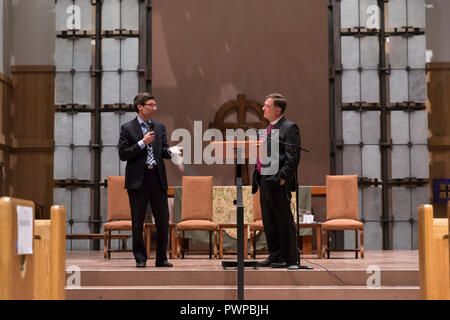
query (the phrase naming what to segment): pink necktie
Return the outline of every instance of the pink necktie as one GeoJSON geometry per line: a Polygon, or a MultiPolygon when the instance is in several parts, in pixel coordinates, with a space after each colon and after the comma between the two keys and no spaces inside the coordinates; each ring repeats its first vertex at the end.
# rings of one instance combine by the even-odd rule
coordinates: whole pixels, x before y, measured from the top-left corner
{"type": "MultiPolygon", "coordinates": [[[[262,163],[261,162],[259,156],[257,159],[257,169],[259,174],[261,174],[262,163]]],[[[270,125],[267,130],[266,133],[266,137],[268,137],[271,131],[271,129],[276,125],[270,125]]],[[[265,137],[263,137],[260,141],[261,143],[265,141],[265,137]]]]}

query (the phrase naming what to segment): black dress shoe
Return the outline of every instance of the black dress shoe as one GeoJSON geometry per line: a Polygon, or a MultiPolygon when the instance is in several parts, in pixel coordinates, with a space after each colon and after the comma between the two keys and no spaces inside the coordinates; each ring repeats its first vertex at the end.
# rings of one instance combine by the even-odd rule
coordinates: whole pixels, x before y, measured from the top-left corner
{"type": "Polygon", "coordinates": [[[301,268],[295,263],[288,264],[290,263],[286,264],[288,265],[287,268],[289,270],[298,270],[301,268]]]}
{"type": "Polygon", "coordinates": [[[273,262],[274,261],[270,259],[266,259],[266,260],[259,262],[257,262],[257,266],[260,267],[270,267],[270,266],[273,262]]]}
{"type": "Polygon", "coordinates": [[[164,261],[160,262],[156,261],[158,262],[155,262],[155,266],[158,267],[173,267],[173,264],[169,263],[168,261],[164,261]]]}
{"type": "Polygon", "coordinates": [[[286,262],[274,262],[270,264],[270,267],[273,268],[287,268],[288,264],[287,266],[286,262]]]}
{"type": "Polygon", "coordinates": [[[142,262],[137,262],[136,265],[137,268],[145,268],[146,266],[146,262],[144,261],[140,261],[142,262]]]}

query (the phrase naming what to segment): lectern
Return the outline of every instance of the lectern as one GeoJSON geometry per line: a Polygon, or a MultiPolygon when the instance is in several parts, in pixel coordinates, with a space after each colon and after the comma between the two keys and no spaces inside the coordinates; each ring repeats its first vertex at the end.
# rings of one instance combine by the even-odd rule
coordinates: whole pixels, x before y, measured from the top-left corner
{"type": "Polygon", "coordinates": [[[253,156],[255,160],[258,153],[259,141],[219,141],[210,143],[217,150],[222,150],[222,155],[216,155],[216,157],[221,158],[227,162],[227,164],[231,164],[233,163],[237,165],[236,184],[236,197],[235,204],[237,207],[237,215],[236,219],[237,223],[237,261],[222,261],[222,265],[224,268],[231,267],[237,267],[238,279],[238,289],[237,300],[244,300],[244,267],[256,267],[258,266],[257,262],[244,262],[244,211],[242,191],[242,164],[244,164],[246,159],[248,159],[253,156]]]}

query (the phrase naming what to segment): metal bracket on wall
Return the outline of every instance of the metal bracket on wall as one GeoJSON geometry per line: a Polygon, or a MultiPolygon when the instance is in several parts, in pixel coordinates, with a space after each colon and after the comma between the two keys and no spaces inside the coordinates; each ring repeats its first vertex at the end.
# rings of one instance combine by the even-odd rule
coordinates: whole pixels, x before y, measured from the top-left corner
{"type": "Polygon", "coordinates": [[[389,111],[398,111],[413,112],[422,110],[426,110],[426,105],[427,104],[410,101],[408,102],[396,103],[392,104],[385,110],[389,111]]]}
{"type": "Polygon", "coordinates": [[[85,30],[84,31],[76,30],[63,30],[65,31],[60,31],[56,33],[57,38],[61,38],[71,40],[77,40],[81,38],[95,38],[95,34],[93,34],[89,31],[85,30]]]}
{"type": "Polygon", "coordinates": [[[91,188],[95,185],[94,184],[93,182],[89,180],[69,179],[62,179],[60,180],[54,180],[54,187],[57,188],[63,188],[73,190],[71,189],[82,188],[91,188]]]}
{"type": "Polygon", "coordinates": [[[384,75],[382,74],[386,75],[390,75],[391,73],[391,68],[390,63],[388,66],[383,68],[378,65],[378,68],[379,74],[384,75]]]}
{"type": "Polygon", "coordinates": [[[144,76],[144,80],[149,81],[153,80],[152,79],[152,67],[148,65],[144,65],[146,66],[138,66],[138,70],[137,70],[139,74],[144,76]]]}
{"type": "Polygon", "coordinates": [[[103,71],[103,66],[101,65],[99,65],[99,69],[96,69],[92,67],[92,64],[90,67],[90,73],[91,77],[95,77],[97,74],[102,75],[103,71]]]}
{"type": "Polygon", "coordinates": [[[108,104],[100,106],[103,108],[99,111],[104,112],[114,112],[122,114],[122,113],[129,112],[134,112],[136,111],[133,105],[131,104],[115,103],[117,104],[108,104]]]}
{"type": "Polygon", "coordinates": [[[407,188],[411,188],[422,187],[429,184],[429,179],[418,178],[414,177],[405,177],[407,178],[399,179],[395,179],[389,180],[388,185],[391,186],[396,186],[398,187],[403,186],[407,188]]]}
{"type": "Polygon", "coordinates": [[[391,137],[388,142],[384,142],[379,139],[379,142],[380,148],[385,149],[392,149],[392,147],[393,143],[391,137]]]}
{"type": "MultiPolygon", "coordinates": [[[[92,188],[96,185],[93,181],[89,180],[69,179],[61,179],[59,180],[54,180],[54,187],[57,188],[63,188],[73,190],[73,189],[82,188],[92,188]]],[[[103,182],[98,183],[99,186],[107,187],[107,180],[103,180],[105,181],[103,182]]]]}
{"type": "Polygon", "coordinates": [[[376,178],[358,177],[358,186],[365,187],[373,187],[371,186],[377,187],[383,184],[382,181],[380,181],[376,178]]]}
{"type": "Polygon", "coordinates": [[[139,31],[137,30],[117,29],[113,30],[104,30],[102,33],[102,38],[109,38],[120,39],[131,38],[135,38],[139,37],[139,31]]]}
{"type": "Polygon", "coordinates": [[[424,35],[425,33],[425,29],[421,28],[406,26],[404,26],[400,28],[386,28],[386,30],[385,34],[388,36],[397,36],[410,37],[418,35],[424,35]]]}
{"type": "Polygon", "coordinates": [[[344,145],[344,143],[343,139],[330,139],[330,152],[331,154],[335,154],[337,149],[342,149],[344,145]]]}
{"type": "Polygon", "coordinates": [[[343,69],[342,65],[336,66],[333,64],[331,65],[329,65],[329,80],[334,80],[336,75],[337,74],[341,74],[343,69]]]}
{"type": "Polygon", "coordinates": [[[341,28],[341,35],[344,36],[364,37],[369,36],[376,36],[380,34],[380,30],[376,29],[371,29],[364,27],[355,27],[351,28],[341,28]]]}
{"type": "Polygon", "coordinates": [[[88,222],[90,224],[96,224],[104,222],[102,220],[94,219],[90,216],[88,222]]]}
{"type": "Polygon", "coordinates": [[[88,105],[72,104],[67,104],[65,105],[55,105],[54,107],[54,111],[57,112],[65,112],[71,114],[75,114],[81,112],[92,112],[96,111],[90,107],[92,106],[88,105]]]}
{"type": "Polygon", "coordinates": [[[90,140],[89,143],[89,149],[92,150],[101,150],[103,147],[102,141],[101,140],[99,144],[97,144],[92,142],[92,140],[90,140]]]}
{"type": "Polygon", "coordinates": [[[380,111],[382,106],[378,103],[357,102],[352,102],[354,103],[343,103],[342,106],[342,111],[357,111],[361,112],[370,111],[380,111]]]}

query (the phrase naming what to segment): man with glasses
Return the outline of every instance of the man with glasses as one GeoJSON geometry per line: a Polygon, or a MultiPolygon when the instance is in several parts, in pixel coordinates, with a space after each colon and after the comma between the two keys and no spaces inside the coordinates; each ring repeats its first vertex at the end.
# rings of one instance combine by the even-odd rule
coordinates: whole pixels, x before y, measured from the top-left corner
{"type": "Polygon", "coordinates": [[[167,196],[168,189],[164,159],[171,159],[171,154],[166,136],[166,129],[163,124],[153,120],[153,116],[158,107],[154,96],[148,93],[138,93],[134,99],[134,105],[138,114],[137,117],[121,126],[119,142],[119,156],[122,161],[127,161],[125,175],[125,187],[128,193],[132,219],[133,252],[136,262],[136,267],[146,267],[147,254],[143,238],[143,225],[148,203],[150,203],[155,221],[157,232],[156,267],[173,267],[167,260],[166,253],[168,243],[169,215],[167,196]]]}

